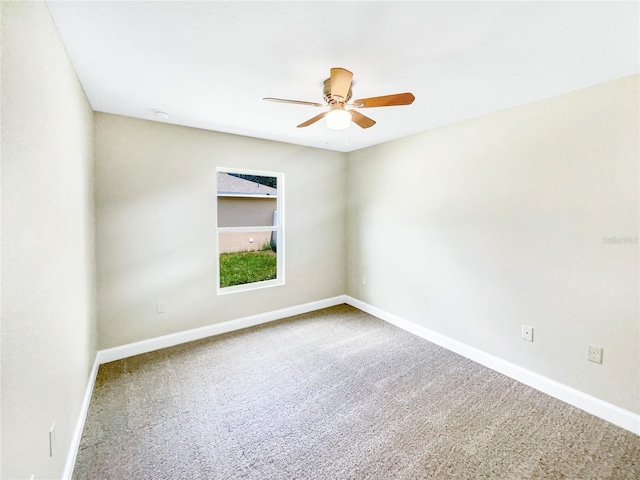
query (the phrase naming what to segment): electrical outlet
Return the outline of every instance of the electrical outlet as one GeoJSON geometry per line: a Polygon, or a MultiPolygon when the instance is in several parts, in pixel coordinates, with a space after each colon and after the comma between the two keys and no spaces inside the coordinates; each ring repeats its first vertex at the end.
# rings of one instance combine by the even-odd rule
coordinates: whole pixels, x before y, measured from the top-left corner
{"type": "Polygon", "coordinates": [[[49,451],[50,457],[53,457],[55,449],[55,443],[56,437],[55,428],[56,422],[54,421],[49,431],[49,451]]]}
{"type": "Polygon", "coordinates": [[[366,285],[367,283],[367,278],[364,274],[362,277],[362,285],[366,285]]]}
{"type": "Polygon", "coordinates": [[[521,333],[522,339],[527,340],[525,341],[533,342],[533,327],[525,325],[522,325],[521,333]]]}
{"type": "Polygon", "coordinates": [[[603,350],[603,348],[597,346],[589,345],[588,350],[588,360],[591,361],[595,363],[602,364],[603,350]]]}
{"type": "Polygon", "coordinates": [[[164,313],[166,310],[166,305],[164,301],[158,301],[157,304],[157,313],[164,313]]]}

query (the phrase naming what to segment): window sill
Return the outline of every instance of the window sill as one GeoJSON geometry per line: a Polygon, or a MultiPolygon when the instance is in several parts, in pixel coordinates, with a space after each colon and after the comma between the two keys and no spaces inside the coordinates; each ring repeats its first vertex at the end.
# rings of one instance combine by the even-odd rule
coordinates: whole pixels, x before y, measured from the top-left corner
{"type": "Polygon", "coordinates": [[[278,279],[264,281],[238,285],[226,287],[218,287],[217,294],[222,295],[253,290],[272,287],[277,286],[284,285],[284,280],[278,279]]]}

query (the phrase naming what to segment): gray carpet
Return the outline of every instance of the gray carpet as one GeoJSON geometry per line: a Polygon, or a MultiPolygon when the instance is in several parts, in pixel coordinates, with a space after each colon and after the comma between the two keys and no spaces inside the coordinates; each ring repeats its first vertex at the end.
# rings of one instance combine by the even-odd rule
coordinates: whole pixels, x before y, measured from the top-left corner
{"type": "Polygon", "coordinates": [[[639,437],[348,306],[340,306],[107,364],[100,367],[74,471],[73,479],[427,479],[527,479],[640,479],[640,441],[639,437]]]}

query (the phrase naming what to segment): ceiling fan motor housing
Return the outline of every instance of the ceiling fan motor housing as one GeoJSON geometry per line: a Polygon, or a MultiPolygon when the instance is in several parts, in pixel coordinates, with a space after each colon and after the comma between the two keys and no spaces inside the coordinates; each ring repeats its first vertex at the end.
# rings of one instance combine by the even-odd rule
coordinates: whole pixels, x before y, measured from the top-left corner
{"type": "Polygon", "coordinates": [[[323,97],[326,102],[331,106],[337,105],[343,105],[351,99],[352,95],[352,90],[351,85],[345,99],[339,96],[333,96],[331,93],[331,78],[329,78],[324,81],[323,86],[323,97]]]}

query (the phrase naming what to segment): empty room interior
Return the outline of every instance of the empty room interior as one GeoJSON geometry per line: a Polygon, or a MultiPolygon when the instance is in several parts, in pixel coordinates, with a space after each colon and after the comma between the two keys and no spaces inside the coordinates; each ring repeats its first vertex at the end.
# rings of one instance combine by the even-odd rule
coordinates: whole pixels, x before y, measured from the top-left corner
{"type": "Polygon", "coordinates": [[[637,478],[640,473],[640,284],[639,280],[640,10],[639,2],[130,2],[2,1],[1,6],[1,479],[344,478],[637,478]],[[263,258],[273,270],[260,276],[226,280],[228,260],[263,258]]]}

